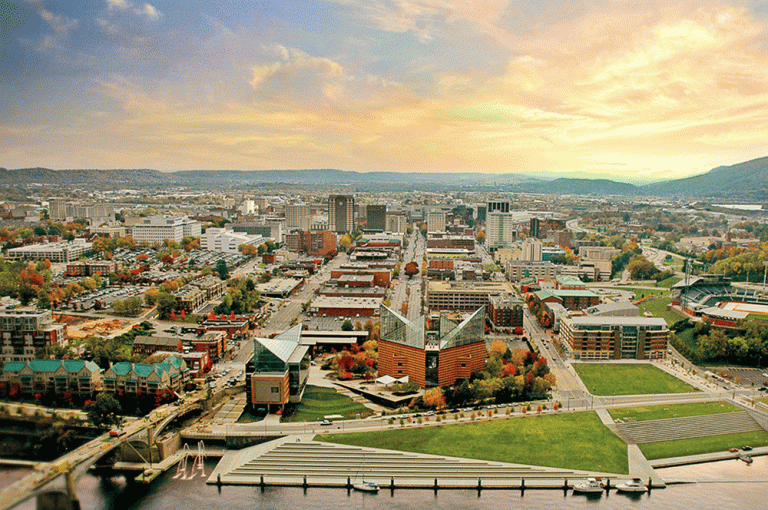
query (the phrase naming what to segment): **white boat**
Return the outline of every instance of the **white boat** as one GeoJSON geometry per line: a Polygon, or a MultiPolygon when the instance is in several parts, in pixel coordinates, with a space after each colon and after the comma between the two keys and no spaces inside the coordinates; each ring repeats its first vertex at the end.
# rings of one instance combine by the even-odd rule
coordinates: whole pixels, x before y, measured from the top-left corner
{"type": "Polygon", "coordinates": [[[583,493],[601,493],[606,489],[600,480],[595,478],[588,478],[585,483],[574,484],[572,488],[574,492],[583,493]]]}
{"type": "Polygon", "coordinates": [[[379,491],[379,486],[375,482],[371,482],[361,481],[353,484],[353,488],[358,491],[369,492],[375,493],[379,491]]]}
{"type": "Polygon", "coordinates": [[[642,493],[647,492],[647,487],[643,485],[642,480],[638,478],[634,478],[633,480],[622,483],[615,486],[616,490],[620,492],[633,493],[642,493]]]}

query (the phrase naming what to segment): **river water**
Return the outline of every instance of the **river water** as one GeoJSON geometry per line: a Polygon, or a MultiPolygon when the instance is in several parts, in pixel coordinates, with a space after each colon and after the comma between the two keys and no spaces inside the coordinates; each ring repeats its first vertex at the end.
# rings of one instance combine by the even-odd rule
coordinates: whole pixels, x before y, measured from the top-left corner
{"type": "MultiPolygon", "coordinates": [[[[83,510],[152,510],[186,508],[197,510],[240,509],[254,510],[333,509],[435,509],[457,510],[514,508],[536,510],[555,508],[567,510],[588,508],[613,509],[627,508],[671,510],[680,509],[764,509],[768,500],[768,456],[756,457],[752,466],[733,460],[663,469],[657,470],[663,478],[698,479],[699,483],[668,486],[636,497],[612,492],[598,497],[575,495],[570,491],[553,490],[495,490],[442,490],[436,493],[430,490],[398,489],[394,491],[384,490],[374,495],[341,489],[295,488],[225,486],[219,488],[204,483],[216,462],[207,462],[205,478],[198,472],[192,477],[191,463],[185,476],[177,477],[175,468],[158,478],[152,486],[146,488],[127,483],[122,477],[104,480],[87,474],[78,481],[77,491],[83,510]]],[[[22,475],[25,470],[2,470],[0,477],[5,481],[22,475]]],[[[34,501],[26,501],[19,509],[35,509],[34,501]]]]}

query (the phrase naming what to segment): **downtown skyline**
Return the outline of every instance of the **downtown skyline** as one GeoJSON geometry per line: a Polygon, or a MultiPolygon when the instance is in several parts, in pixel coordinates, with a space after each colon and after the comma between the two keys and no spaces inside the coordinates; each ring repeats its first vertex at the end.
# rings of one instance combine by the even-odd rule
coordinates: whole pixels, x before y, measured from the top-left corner
{"type": "Polygon", "coordinates": [[[0,167],[202,169],[277,169],[332,168],[357,171],[510,172],[639,181],[682,177],[767,155],[764,138],[768,117],[768,8],[759,2],[568,2],[343,0],[238,2],[94,0],[69,3],[39,0],[4,3],[4,38],[0,71],[5,88],[0,104],[0,167]]]}

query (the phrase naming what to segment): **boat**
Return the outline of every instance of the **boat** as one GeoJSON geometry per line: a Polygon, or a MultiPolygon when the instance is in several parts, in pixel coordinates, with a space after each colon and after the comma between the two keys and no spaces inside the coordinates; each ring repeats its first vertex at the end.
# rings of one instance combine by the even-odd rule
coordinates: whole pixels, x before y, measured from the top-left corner
{"type": "Polygon", "coordinates": [[[642,480],[638,478],[635,478],[630,481],[615,485],[616,490],[620,492],[631,493],[642,493],[647,492],[647,487],[643,485],[642,480]]]}
{"type": "Polygon", "coordinates": [[[153,469],[146,469],[140,474],[134,478],[135,482],[142,484],[149,484],[159,476],[162,472],[161,470],[153,469]]]}
{"type": "Polygon", "coordinates": [[[376,493],[379,491],[379,486],[374,482],[367,481],[362,481],[353,484],[353,488],[358,491],[376,493]]]}
{"type": "Polygon", "coordinates": [[[604,485],[599,479],[593,478],[588,478],[585,483],[574,484],[572,487],[574,493],[583,493],[587,494],[598,493],[602,493],[605,489],[604,485]]]}
{"type": "Polygon", "coordinates": [[[365,470],[364,468],[366,460],[364,454],[360,466],[362,469],[362,475],[360,481],[356,481],[352,486],[355,490],[364,492],[375,493],[379,492],[379,486],[375,482],[367,481],[365,479],[365,470]]]}

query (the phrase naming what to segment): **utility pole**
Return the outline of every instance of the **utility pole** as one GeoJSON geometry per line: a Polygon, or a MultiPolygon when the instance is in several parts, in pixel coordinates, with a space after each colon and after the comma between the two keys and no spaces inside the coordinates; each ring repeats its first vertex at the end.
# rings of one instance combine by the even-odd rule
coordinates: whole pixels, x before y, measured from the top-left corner
{"type": "Polygon", "coordinates": [[[763,288],[763,292],[765,292],[766,288],[766,277],[768,274],[768,261],[763,261],[764,267],[765,267],[764,274],[763,288]]]}

